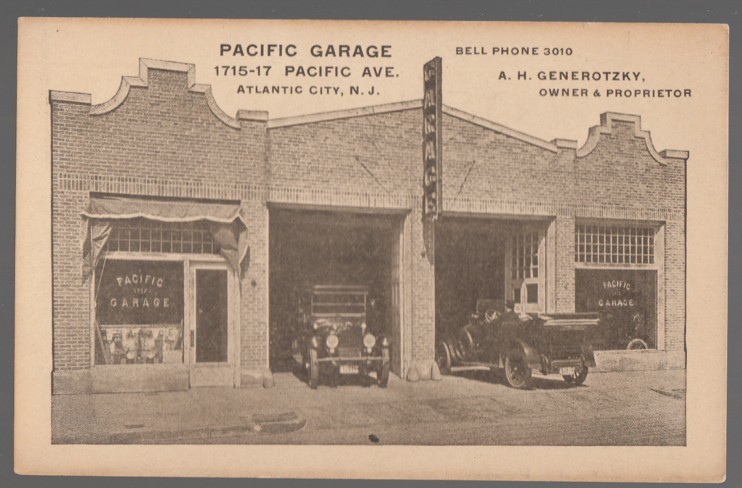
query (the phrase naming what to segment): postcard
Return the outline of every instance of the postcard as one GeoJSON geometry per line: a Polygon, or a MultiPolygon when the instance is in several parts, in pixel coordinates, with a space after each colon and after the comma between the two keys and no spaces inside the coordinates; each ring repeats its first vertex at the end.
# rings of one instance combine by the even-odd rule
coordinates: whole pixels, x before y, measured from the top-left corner
{"type": "Polygon", "coordinates": [[[23,18],[19,21],[16,308],[16,471],[21,473],[70,475],[640,481],[720,481],[725,477],[727,287],[728,29],[725,25],[653,24],[23,18]]]}

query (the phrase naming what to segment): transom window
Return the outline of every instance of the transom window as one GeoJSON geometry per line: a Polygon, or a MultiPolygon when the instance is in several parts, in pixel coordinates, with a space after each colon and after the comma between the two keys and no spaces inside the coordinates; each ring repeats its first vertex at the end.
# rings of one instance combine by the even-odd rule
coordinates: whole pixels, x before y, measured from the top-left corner
{"type": "Polygon", "coordinates": [[[112,230],[108,242],[108,251],[173,253],[219,254],[219,246],[215,243],[208,224],[206,221],[179,223],[160,222],[142,218],[114,221],[112,230]]]}
{"type": "Polygon", "coordinates": [[[653,228],[636,226],[602,225],[589,225],[577,224],[575,235],[575,262],[580,263],[629,264],[654,264],[654,244],[655,232],[653,228]]]}
{"type": "Polygon", "coordinates": [[[529,233],[519,234],[512,237],[512,258],[511,269],[512,279],[517,279],[538,278],[538,255],[540,240],[540,235],[536,232],[529,233]]]}

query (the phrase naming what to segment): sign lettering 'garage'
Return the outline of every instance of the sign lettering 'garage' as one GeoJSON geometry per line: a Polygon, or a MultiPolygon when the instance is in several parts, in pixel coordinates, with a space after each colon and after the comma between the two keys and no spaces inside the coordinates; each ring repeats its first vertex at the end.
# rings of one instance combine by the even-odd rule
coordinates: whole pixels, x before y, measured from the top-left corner
{"type": "Polygon", "coordinates": [[[96,318],[101,325],[179,323],[183,316],[183,277],[182,262],[122,261],[110,260],[99,266],[96,273],[98,293],[96,309],[96,318]]]}

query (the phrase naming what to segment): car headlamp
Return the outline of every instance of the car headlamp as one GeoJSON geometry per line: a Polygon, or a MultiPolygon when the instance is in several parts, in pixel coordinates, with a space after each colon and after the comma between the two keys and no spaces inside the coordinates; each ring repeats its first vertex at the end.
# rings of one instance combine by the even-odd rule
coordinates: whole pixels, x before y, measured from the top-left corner
{"type": "Polygon", "coordinates": [[[326,342],[326,346],[330,349],[334,349],[338,346],[339,342],[339,339],[337,335],[331,334],[329,335],[328,335],[325,342],[326,342]]]}
{"type": "Polygon", "coordinates": [[[366,348],[373,348],[376,343],[376,338],[371,334],[366,334],[363,339],[363,343],[366,348]]]}

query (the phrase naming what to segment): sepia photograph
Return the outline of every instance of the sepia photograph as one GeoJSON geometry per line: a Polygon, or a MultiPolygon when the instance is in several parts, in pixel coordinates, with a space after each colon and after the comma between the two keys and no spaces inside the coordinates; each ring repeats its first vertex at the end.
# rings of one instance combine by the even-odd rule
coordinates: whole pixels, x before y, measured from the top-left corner
{"type": "Polygon", "coordinates": [[[33,472],[95,474],[78,456],[91,446],[159,456],[136,473],[108,464],[107,474],[243,475],[227,458],[257,449],[278,464],[284,447],[304,460],[283,471],[272,465],[244,466],[248,473],[273,476],[367,477],[367,469],[329,464],[326,455],[383,458],[393,453],[430,453],[427,467],[391,465],[369,476],[615,480],[632,474],[596,467],[610,447],[619,459],[637,459],[635,475],[651,481],[693,476],[671,466],[692,459],[700,445],[724,468],[726,286],[713,273],[726,264],[726,218],[728,30],[719,25],[579,24],[82,19],[25,19],[19,23],[19,222],[32,213],[36,234],[17,231],[43,253],[29,264],[18,293],[22,309],[16,324],[18,358],[36,367],[16,370],[17,402],[39,400],[26,414],[45,421],[25,438],[29,452],[50,448],[64,460],[56,469],[27,460],[33,472]],[[517,456],[514,446],[549,455],[551,467],[579,452],[585,466],[534,476],[523,459],[508,468],[464,466],[468,447],[517,456]],[[180,446],[201,449],[216,444],[226,455],[207,472],[165,465],[180,446]],[[431,463],[454,452],[457,469],[434,471],[431,463]],[[640,448],[655,448],[652,466],[640,448]]]}

